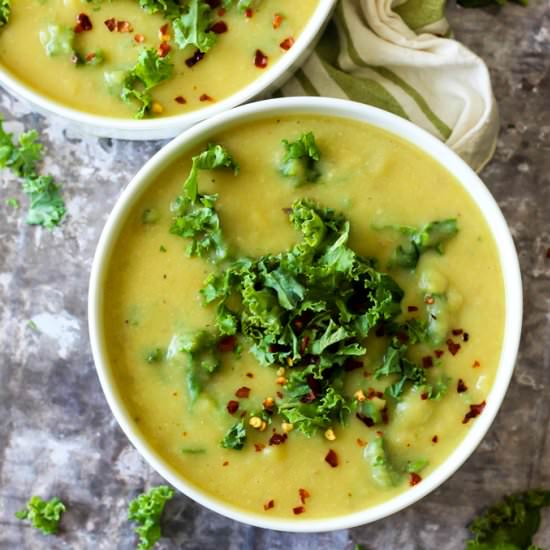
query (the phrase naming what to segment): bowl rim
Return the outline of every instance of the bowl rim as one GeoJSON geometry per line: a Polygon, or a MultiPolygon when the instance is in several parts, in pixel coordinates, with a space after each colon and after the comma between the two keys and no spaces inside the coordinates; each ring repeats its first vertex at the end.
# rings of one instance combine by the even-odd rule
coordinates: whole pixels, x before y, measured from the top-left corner
{"type": "Polygon", "coordinates": [[[474,171],[449,148],[430,134],[406,120],[380,109],[347,100],[312,97],[272,99],[245,105],[202,122],[186,131],[154,155],[140,170],[122,193],[109,217],[99,240],[91,271],[89,291],[89,330],[93,357],[103,391],[111,409],[121,428],[138,451],[157,472],[179,490],[204,506],[227,517],[253,526],[289,532],[323,532],[360,526],[386,517],[407,507],[433,491],[454,474],[476,449],[493,422],[501,405],[512,376],[520,340],[522,321],[522,285],[518,258],[510,231],[496,201],[474,171]],[[114,385],[107,367],[106,354],[101,336],[102,284],[111,250],[120,229],[135,201],[161,171],[183,153],[206,139],[213,133],[247,121],[268,118],[285,114],[314,114],[351,119],[373,125],[389,132],[412,144],[448,169],[477,205],[489,228],[496,245],[504,284],[505,300],[505,315],[502,350],[493,385],[486,399],[487,405],[463,439],[446,460],[419,484],[385,502],[349,514],[319,519],[295,519],[273,518],[240,509],[206,493],[177,474],[174,469],[160,459],[132,424],[114,385]]]}
{"type": "Polygon", "coordinates": [[[10,71],[0,63],[0,85],[9,91],[41,110],[75,123],[101,135],[116,137],[121,134],[128,139],[151,139],[151,136],[175,136],[183,130],[203,120],[249,101],[267,91],[273,86],[281,85],[293,74],[310,50],[327,23],[338,0],[321,0],[293,45],[280,59],[257,78],[233,94],[211,105],[185,113],[165,117],[141,119],[116,117],[93,114],[68,106],[48,95],[36,90],[10,71]]]}

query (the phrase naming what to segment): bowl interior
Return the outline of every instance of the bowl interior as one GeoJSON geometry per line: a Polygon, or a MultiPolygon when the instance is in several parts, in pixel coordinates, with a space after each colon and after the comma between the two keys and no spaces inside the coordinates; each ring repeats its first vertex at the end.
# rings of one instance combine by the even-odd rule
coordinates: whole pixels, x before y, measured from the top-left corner
{"type": "Polygon", "coordinates": [[[201,504],[235,520],[265,528],[301,532],[316,532],[347,528],[368,523],[387,516],[408,506],[432,491],[452,475],[472,453],[486,433],[498,412],[512,375],[520,337],[522,313],[522,294],[519,264],[512,238],[504,218],[492,196],[478,177],[462,160],[443,144],[423,130],[400,118],[379,109],[348,101],[323,98],[287,98],[264,101],[240,107],[199,124],[184,133],[157,153],[138,173],[122,194],[109,218],[98,245],[92,269],[89,294],[89,325],[93,355],[102,387],[113,413],[126,434],[138,450],[157,471],[174,486],[201,504]],[[136,430],[117,392],[107,364],[107,357],[102,335],[102,291],[105,279],[107,262],[123,222],[142,193],[166,167],[187,151],[213,134],[247,121],[268,118],[284,114],[319,114],[353,119],[381,128],[411,143],[442,164],[452,173],[479,207],[487,223],[497,247],[505,289],[505,322],[502,349],[494,384],[487,398],[487,406],[460,444],[445,461],[419,484],[386,502],[351,514],[332,518],[291,520],[267,517],[244,511],[217,500],[190,483],[164,462],[136,430]]]}

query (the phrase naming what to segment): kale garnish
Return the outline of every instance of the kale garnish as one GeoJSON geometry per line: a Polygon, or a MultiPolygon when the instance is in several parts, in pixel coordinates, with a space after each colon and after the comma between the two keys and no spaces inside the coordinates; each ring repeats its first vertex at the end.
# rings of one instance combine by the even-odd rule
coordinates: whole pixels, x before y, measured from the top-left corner
{"type": "Polygon", "coordinates": [[[315,141],[315,137],[311,131],[303,134],[293,143],[286,140],[282,141],[285,151],[282,161],[279,167],[280,173],[284,176],[290,178],[293,183],[296,187],[309,183],[313,183],[317,181],[321,174],[318,166],[321,156],[320,151],[315,141]]]}
{"type": "Polygon", "coordinates": [[[40,496],[32,496],[27,503],[25,508],[17,512],[15,516],[19,519],[23,520],[28,519],[33,527],[40,530],[46,535],[57,534],[61,517],[66,508],[65,505],[57,496],[45,502],[40,496]]]}

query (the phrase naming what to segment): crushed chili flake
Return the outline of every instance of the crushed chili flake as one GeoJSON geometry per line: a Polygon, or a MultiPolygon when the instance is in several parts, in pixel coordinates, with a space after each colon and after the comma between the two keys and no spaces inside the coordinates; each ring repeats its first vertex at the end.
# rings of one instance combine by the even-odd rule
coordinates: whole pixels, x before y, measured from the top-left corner
{"type": "Polygon", "coordinates": [[[446,343],[449,351],[453,356],[457,354],[461,347],[460,344],[456,343],[451,339],[448,339],[446,343]]]}
{"type": "Polygon", "coordinates": [[[275,504],[273,499],[272,499],[268,501],[263,505],[264,510],[267,511],[273,508],[275,504]]]}
{"type": "Polygon", "coordinates": [[[255,66],[262,69],[267,67],[268,63],[268,58],[261,50],[257,49],[255,53],[254,62],[255,66]]]}
{"type": "Polygon", "coordinates": [[[162,25],[159,30],[159,39],[162,40],[168,35],[168,30],[169,32],[170,27],[169,23],[166,23],[162,25]]]}
{"type": "Polygon", "coordinates": [[[265,445],[261,443],[256,443],[255,445],[254,443],[255,451],[257,452],[261,452],[265,447],[265,445]]]}
{"type": "Polygon", "coordinates": [[[277,391],[276,394],[279,399],[282,399],[283,397],[283,393],[279,391],[277,391]]]}
{"type": "Polygon", "coordinates": [[[472,366],[472,368],[479,368],[481,365],[479,361],[477,360],[475,360],[472,366]]]}
{"type": "Polygon", "coordinates": [[[425,301],[426,304],[431,305],[433,304],[435,300],[434,300],[433,296],[427,296],[424,301],[425,301]]]}
{"type": "Polygon", "coordinates": [[[88,15],[84,13],[78,14],[76,19],[77,23],[74,28],[74,33],[79,33],[88,31],[92,30],[93,26],[91,21],[88,15]]]}
{"type": "Polygon", "coordinates": [[[95,52],[91,52],[87,54],[86,53],[85,58],[86,62],[90,62],[94,60],[96,58],[96,54],[95,52]]]}
{"type": "Polygon", "coordinates": [[[145,38],[143,34],[136,34],[134,37],[134,41],[137,43],[142,43],[144,42],[145,38]]]}
{"type": "Polygon", "coordinates": [[[345,372],[350,372],[352,371],[363,367],[363,362],[355,359],[348,358],[344,363],[343,367],[345,372]]]}
{"type": "Polygon", "coordinates": [[[286,51],[290,49],[294,44],[295,40],[291,37],[286,37],[280,44],[280,48],[286,51]]]}
{"type": "Polygon", "coordinates": [[[226,407],[229,414],[233,414],[237,411],[239,407],[239,403],[238,402],[234,400],[229,400],[226,407]]]}
{"type": "Polygon", "coordinates": [[[485,400],[478,404],[470,405],[470,410],[467,412],[462,421],[463,424],[468,424],[469,420],[475,418],[481,414],[484,409],[486,405],[486,401],[485,400]]]}
{"type": "Polygon", "coordinates": [[[433,358],[430,356],[426,356],[422,358],[422,365],[424,369],[433,367],[434,363],[433,362],[433,358]]]}
{"type": "Polygon", "coordinates": [[[282,23],[283,19],[283,17],[281,14],[275,13],[273,16],[272,25],[273,29],[276,29],[280,27],[282,23]]]}
{"type": "Polygon", "coordinates": [[[293,507],[293,512],[296,516],[297,515],[301,514],[305,512],[305,507],[303,506],[293,507]]]}
{"type": "Polygon", "coordinates": [[[416,306],[408,306],[408,308],[407,308],[409,312],[413,312],[418,311],[418,307],[416,306]]]}
{"type": "Polygon", "coordinates": [[[432,438],[432,442],[435,443],[439,442],[438,441],[438,436],[436,435],[435,434],[432,438]]]}
{"type": "Polygon", "coordinates": [[[338,456],[334,450],[330,449],[325,457],[325,461],[332,467],[334,468],[338,466],[338,456]]]}
{"type": "Polygon", "coordinates": [[[247,372],[246,375],[246,377],[250,378],[254,378],[254,374],[251,372],[247,372]]]}
{"type": "Polygon", "coordinates": [[[185,104],[187,103],[186,99],[182,96],[178,96],[173,99],[179,104],[185,104]]]}
{"type": "Polygon", "coordinates": [[[287,433],[283,434],[274,433],[271,437],[269,441],[269,445],[278,445],[283,444],[287,439],[288,437],[287,433]]]}
{"type": "Polygon", "coordinates": [[[461,329],[453,329],[452,332],[453,335],[457,336],[463,334],[464,331],[461,329]]]}
{"type": "Polygon", "coordinates": [[[375,424],[372,418],[369,417],[362,413],[356,412],[356,417],[368,427],[370,428],[371,427],[375,424]]]}
{"type": "Polygon", "coordinates": [[[201,102],[210,101],[214,101],[214,99],[210,96],[207,94],[202,94],[199,98],[199,99],[201,102]]]}
{"type": "Polygon", "coordinates": [[[357,438],[356,441],[359,447],[364,447],[368,444],[360,438],[357,438]]]}
{"type": "Polygon", "coordinates": [[[235,393],[235,396],[239,398],[248,398],[250,394],[250,388],[243,386],[244,387],[240,387],[235,393]]]}
{"type": "Polygon", "coordinates": [[[398,332],[396,335],[397,339],[401,342],[403,343],[407,343],[409,339],[409,335],[404,332],[398,332]]]}
{"type": "MultiPolygon", "coordinates": [[[[231,352],[235,350],[236,346],[237,338],[233,335],[228,335],[221,337],[217,344],[217,347],[220,352],[231,352]]],[[[182,103],[182,102],[176,98],[177,103],[182,103]]],[[[184,104],[186,99],[181,98],[184,104]]],[[[180,97],[182,96],[177,96],[180,97]]]]}
{"type": "Polygon", "coordinates": [[[105,26],[107,27],[110,32],[113,32],[116,28],[116,20],[113,18],[111,18],[104,21],[105,26]]]}
{"type": "Polygon", "coordinates": [[[223,467],[224,465],[224,467],[229,465],[229,462],[228,461],[224,461],[222,464],[223,467]]]}
{"type": "Polygon", "coordinates": [[[376,431],[376,435],[379,437],[382,437],[383,436],[383,432],[381,431],[376,431]]]}
{"type": "Polygon", "coordinates": [[[219,9],[217,13],[219,15],[217,16],[223,17],[226,13],[226,9],[222,7],[222,8],[219,9]]]}
{"type": "Polygon", "coordinates": [[[158,48],[157,49],[157,55],[161,58],[163,58],[167,56],[171,49],[171,46],[166,42],[161,42],[158,48]]]}
{"type": "Polygon", "coordinates": [[[247,18],[251,18],[253,15],[254,14],[253,9],[249,8],[248,7],[245,11],[245,17],[247,18]]]}
{"type": "Polygon", "coordinates": [[[466,385],[462,379],[459,379],[457,385],[457,392],[460,393],[466,392],[468,389],[466,385]]]}
{"type": "Polygon", "coordinates": [[[428,398],[428,393],[424,392],[425,393],[422,393],[420,397],[421,397],[421,400],[427,400],[428,398]]]}
{"type": "Polygon", "coordinates": [[[437,357],[435,358],[439,358],[444,354],[444,350],[434,350],[434,355],[437,357]]]}
{"type": "Polygon", "coordinates": [[[122,33],[129,33],[134,31],[133,27],[130,22],[126,21],[122,21],[120,20],[116,22],[116,28],[117,32],[122,33]]]}
{"type": "Polygon", "coordinates": [[[464,342],[468,342],[469,338],[469,334],[466,332],[464,332],[463,336],[463,340],[464,342]]]}
{"type": "Polygon", "coordinates": [[[310,497],[311,496],[309,492],[305,489],[301,488],[298,491],[300,500],[302,504],[305,504],[306,499],[310,497]]]}
{"type": "Polygon", "coordinates": [[[413,473],[410,473],[409,485],[412,486],[417,485],[422,479],[420,475],[416,473],[412,472],[413,473]]]}
{"type": "Polygon", "coordinates": [[[387,407],[387,406],[381,411],[382,421],[384,424],[388,424],[389,420],[389,413],[387,407]]]}
{"type": "Polygon", "coordinates": [[[204,52],[201,52],[198,48],[191,57],[185,60],[186,65],[190,68],[197,64],[200,61],[204,58],[205,54],[204,52]]]}
{"type": "Polygon", "coordinates": [[[216,34],[222,34],[227,32],[228,28],[227,24],[223,21],[218,21],[211,25],[209,30],[215,33],[216,34]]]}

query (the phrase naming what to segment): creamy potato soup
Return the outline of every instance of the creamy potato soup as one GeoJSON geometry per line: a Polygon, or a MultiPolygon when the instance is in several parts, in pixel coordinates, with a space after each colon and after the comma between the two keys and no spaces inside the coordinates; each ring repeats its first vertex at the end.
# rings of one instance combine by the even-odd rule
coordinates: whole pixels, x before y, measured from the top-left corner
{"type": "Polygon", "coordinates": [[[249,84],[272,67],[290,49],[318,5],[319,0],[171,0],[164,2],[153,0],[4,0],[0,14],[0,64],[16,77],[38,92],[72,108],[99,115],[118,117],[171,116],[199,109],[226,98],[249,84]]]}
{"type": "Polygon", "coordinates": [[[234,506],[260,514],[290,518],[319,518],[350,513],[385,501],[426,479],[454,450],[483,411],[498,365],[503,333],[504,290],[495,243],[480,211],[450,173],[420,150],[383,130],[345,119],[304,116],[285,116],[247,123],[218,134],[180,158],[150,185],[134,206],[114,244],[104,288],[104,340],[115,385],[138,430],[162,460],[203,491],[234,506]]]}

